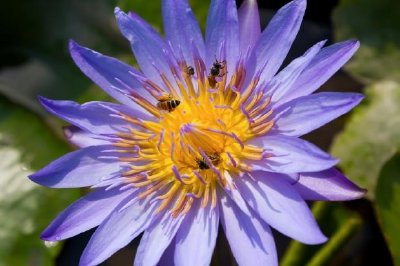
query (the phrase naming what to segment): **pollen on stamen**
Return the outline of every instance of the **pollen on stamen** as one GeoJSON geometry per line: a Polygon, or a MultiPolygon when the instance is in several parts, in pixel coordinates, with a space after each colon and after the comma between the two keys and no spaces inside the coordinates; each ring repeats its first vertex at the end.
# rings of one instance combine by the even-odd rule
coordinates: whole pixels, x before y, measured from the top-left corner
{"type": "MultiPolygon", "coordinates": [[[[217,186],[224,187],[228,185],[225,175],[226,171],[244,172],[252,170],[246,160],[263,160],[267,154],[263,149],[246,145],[246,141],[258,135],[267,133],[274,123],[270,119],[273,110],[267,109],[271,99],[263,99],[257,76],[251,80],[244,87],[246,70],[243,64],[237,63],[236,72],[232,73],[230,81],[226,80],[226,71],[221,72],[221,77],[215,79],[217,86],[211,88],[207,79],[212,66],[206,67],[203,61],[194,55],[193,66],[197,79],[185,73],[187,65],[184,60],[174,67],[173,80],[169,80],[159,69],[163,84],[168,90],[167,92],[149,80],[142,79],[141,82],[147,86],[149,93],[155,97],[155,101],[151,103],[143,98],[134,96],[139,104],[151,113],[157,112],[158,121],[140,121],[125,114],[115,114],[130,123],[135,128],[119,134],[120,140],[114,144],[126,150],[135,151],[123,161],[134,164],[124,174],[126,182],[140,189],[139,198],[143,198],[153,193],[161,193],[156,197],[159,201],[158,212],[166,210],[174,217],[185,214],[191,207],[194,201],[201,200],[200,206],[204,207],[208,205],[215,207],[217,186]],[[157,102],[161,98],[156,95],[169,95],[180,102],[179,106],[166,112],[157,109],[157,102]],[[195,87],[193,82],[198,82],[195,87]]],[[[221,60],[213,63],[218,64],[221,60]]]]}

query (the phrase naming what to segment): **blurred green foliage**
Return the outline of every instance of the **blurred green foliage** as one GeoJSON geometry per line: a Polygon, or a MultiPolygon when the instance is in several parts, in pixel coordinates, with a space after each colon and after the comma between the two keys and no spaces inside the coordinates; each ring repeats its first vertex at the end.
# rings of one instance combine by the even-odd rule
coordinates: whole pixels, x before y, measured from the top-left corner
{"type": "Polygon", "coordinates": [[[332,147],[332,154],[341,160],[339,165],[349,177],[359,185],[369,190],[368,197],[373,198],[376,184],[381,168],[385,163],[400,147],[400,86],[395,82],[387,81],[374,84],[365,89],[366,98],[362,104],[356,109],[346,125],[342,133],[336,137],[332,147]]]}
{"type": "Polygon", "coordinates": [[[378,218],[384,233],[384,235],[389,244],[393,257],[395,265],[400,265],[400,222],[399,224],[400,213],[400,153],[396,153],[384,166],[381,171],[376,189],[376,202],[378,218]]]}
{"type": "Polygon", "coordinates": [[[361,43],[361,47],[353,59],[346,67],[351,73],[365,82],[371,82],[384,79],[394,80],[400,82],[400,72],[399,68],[400,56],[400,1],[396,0],[341,0],[340,4],[334,13],[333,20],[336,39],[341,40],[352,38],[357,38],[361,43]]]}
{"type": "Polygon", "coordinates": [[[400,1],[394,0],[341,0],[333,15],[335,36],[337,40],[352,38],[360,40],[362,46],[346,68],[351,74],[369,85],[366,89],[366,98],[363,104],[355,110],[344,131],[335,139],[332,150],[333,154],[342,160],[340,166],[349,177],[360,185],[369,189],[368,197],[372,200],[381,221],[383,233],[386,237],[396,265],[400,265],[400,243],[398,238],[399,226],[399,189],[400,163],[399,156],[394,154],[400,150],[400,24],[399,16],[400,1]]]}
{"type": "Polygon", "coordinates": [[[85,77],[73,63],[68,54],[68,39],[72,38],[87,46],[91,46],[106,53],[129,53],[127,42],[120,36],[113,20],[113,4],[108,1],[50,1],[39,0],[35,1],[23,0],[16,4],[9,1],[2,3],[0,18],[2,30],[6,37],[1,45],[0,60],[1,68],[0,77],[0,122],[0,182],[2,189],[0,205],[0,265],[53,265],[61,245],[46,247],[39,237],[41,232],[57,214],[82,194],[78,189],[62,190],[48,189],[35,184],[27,178],[29,174],[39,169],[58,157],[72,150],[61,135],[61,121],[45,113],[38,103],[37,96],[41,95],[58,99],[74,99],[79,101],[109,99],[85,77]],[[18,19],[14,16],[18,13],[18,19]]]}
{"type": "Polygon", "coordinates": [[[39,238],[40,233],[54,216],[80,195],[78,190],[61,191],[46,189],[31,182],[27,177],[34,169],[38,169],[57,157],[67,153],[70,149],[65,142],[55,135],[52,131],[39,117],[28,110],[12,103],[1,97],[0,102],[0,159],[0,170],[1,174],[0,179],[2,190],[0,197],[0,217],[2,217],[0,224],[0,265],[51,265],[60,247],[47,248],[39,238]]]}

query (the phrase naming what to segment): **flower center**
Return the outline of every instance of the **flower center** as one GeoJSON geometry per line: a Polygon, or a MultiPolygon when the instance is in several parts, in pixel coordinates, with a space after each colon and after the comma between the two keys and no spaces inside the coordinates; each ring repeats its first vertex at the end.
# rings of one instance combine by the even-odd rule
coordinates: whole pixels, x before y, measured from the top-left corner
{"type": "Polygon", "coordinates": [[[217,186],[230,186],[225,173],[238,173],[251,170],[246,161],[264,159],[264,149],[245,144],[250,139],[268,132],[274,123],[270,121],[269,98],[265,99],[261,90],[255,94],[258,80],[256,77],[244,87],[245,70],[240,63],[228,84],[225,62],[215,62],[206,73],[203,61],[197,59],[195,67],[188,67],[183,62],[180,66],[182,79],[176,79],[178,90],[162,75],[164,82],[169,91],[165,92],[151,81],[147,81],[148,89],[158,102],[154,105],[137,95],[131,98],[159,119],[155,121],[140,121],[122,114],[125,119],[135,125],[135,129],[131,129],[129,134],[121,132],[120,139],[116,146],[126,148],[133,148],[138,152],[132,157],[121,157],[122,161],[129,162],[129,170],[124,173],[127,182],[140,189],[139,199],[156,193],[160,202],[158,211],[168,208],[174,217],[187,212],[195,200],[201,200],[201,206],[216,205],[217,186]]]}

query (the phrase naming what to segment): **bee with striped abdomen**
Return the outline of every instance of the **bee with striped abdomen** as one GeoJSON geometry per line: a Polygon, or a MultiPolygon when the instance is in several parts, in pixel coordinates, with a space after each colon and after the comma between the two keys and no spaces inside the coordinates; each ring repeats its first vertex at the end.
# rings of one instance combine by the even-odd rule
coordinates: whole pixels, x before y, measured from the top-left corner
{"type": "Polygon", "coordinates": [[[159,98],[158,101],[157,105],[156,105],[158,109],[166,111],[171,112],[177,108],[180,104],[181,103],[180,100],[174,99],[173,100],[172,96],[168,94],[169,95],[164,95],[159,98]]]}

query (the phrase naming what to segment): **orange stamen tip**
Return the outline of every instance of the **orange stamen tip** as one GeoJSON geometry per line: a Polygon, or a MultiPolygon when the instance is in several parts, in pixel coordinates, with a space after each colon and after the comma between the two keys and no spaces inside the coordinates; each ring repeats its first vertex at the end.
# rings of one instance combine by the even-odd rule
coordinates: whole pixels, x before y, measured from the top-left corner
{"type": "Polygon", "coordinates": [[[131,98],[138,104],[158,119],[151,121],[143,121],[122,113],[118,115],[133,126],[126,132],[122,132],[117,135],[121,139],[113,144],[120,149],[121,156],[120,161],[131,165],[129,170],[122,174],[128,183],[143,190],[137,197],[143,199],[155,193],[156,199],[160,201],[156,213],[168,210],[171,216],[176,218],[189,212],[194,202],[199,201],[201,209],[207,206],[215,208],[217,204],[217,186],[236,188],[224,175],[225,172],[236,173],[251,171],[251,166],[244,161],[249,160],[261,160],[267,157],[262,148],[246,145],[247,140],[266,133],[273,127],[273,121],[269,121],[273,110],[267,110],[272,98],[263,96],[263,91],[257,89],[259,81],[257,77],[245,84],[246,70],[241,62],[229,79],[225,61],[219,59],[210,66],[215,68],[211,71],[201,59],[195,58],[193,65],[189,69],[185,61],[179,62],[180,69],[171,68],[174,77],[170,81],[164,73],[160,72],[162,87],[167,88],[165,92],[160,86],[149,80],[144,81],[146,88],[155,99],[154,104],[140,96],[131,98]],[[164,111],[160,110],[160,101],[162,101],[164,111]]]}

